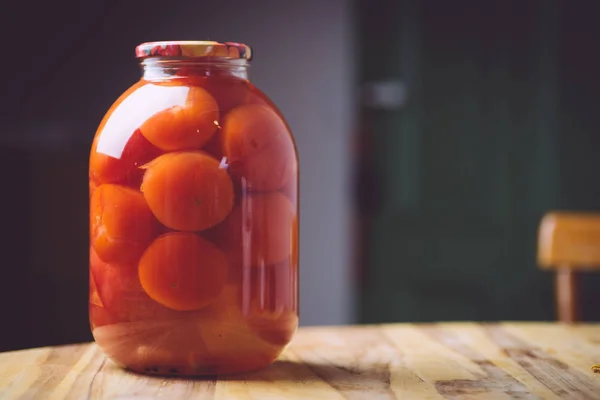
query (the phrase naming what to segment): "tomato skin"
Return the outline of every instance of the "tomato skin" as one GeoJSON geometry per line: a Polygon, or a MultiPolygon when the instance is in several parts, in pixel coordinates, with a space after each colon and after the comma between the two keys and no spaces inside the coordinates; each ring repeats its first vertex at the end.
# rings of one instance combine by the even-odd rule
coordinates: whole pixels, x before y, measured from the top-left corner
{"type": "Polygon", "coordinates": [[[250,370],[272,363],[281,353],[283,346],[275,345],[261,338],[251,327],[243,310],[240,288],[238,284],[227,284],[218,299],[199,314],[197,321],[197,330],[206,346],[207,351],[190,353],[188,360],[189,364],[193,371],[201,374],[226,372],[230,373],[239,371],[250,370]]]}
{"type": "Polygon", "coordinates": [[[234,199],[234,191],[233,184],[229,176],[218,160],[203,152],[175,152],[166,154],[158,158],[148,165],[142,187],[143,194],[151,210],[162,224],[173,229],[183,231],[200,231],[208,229],[222,222],[232,210],[234,199]]]}
{"type": "Polygon", "coordinates": [[[97,146],[100,136],[96,137],[92,145],[92,151],[90,155],[90,180],[96,184],[115,183],[126,185],[135,188],[139,188],[143,178],[144,172],[140,167],[149,162],[164,152],[154,146],[143,136],[139,130],[135,130],[127,142],[120,158],[115,158],[97,151],[97,146]]]}
{"type": "Polygon", "coordinates": [[[137,262],[142,253],[158,233],[159,225],[149,208],[142,194],[137,190],[124,186],[112,184],[104,184],[95,189],[90,202],[90,236],[92,245],[100,258],[107,262],[125,264],[137,262]]]}
{"type": "Polygon", "coordinates": [[[191,233],[176,232],[164,234],[154,241],[142,257],[139,264],[139,276],[142,286],[151,298],[169,308],[181,311],[188,311],[201,309],[212,302],[218,297],[226,282],[228,271],[228,265],[226,256],[220,249],[198,235],[191,233]]]}
{"type": "Polygon", "coordinates": [[[140,126],[140,130],[143,135],[150,143],[164,151],[171,151],[199,149],[209,141],[217,129],[219,116],[219,110],[216,100],[206,91],[199,87],[190,87],[188,95],[184,105],[170,107],[151,116],[140,126]]]}
{"type": "Polygon", "coordinates": [[[224,116],[222,135],[221,135],[223,154],[228,159],[230,172],[237,181],[254,191],[270,191],[279,189],[287,183],[295,173],[295,148],[284,120],[272,109],[262,105],[246,105],[234,109],[224,116]]]}
{"type": "Polygon", "coordinates": [[[218,244],[227,251],[234,267],[243,264],[254,266],[270,265],[278,263],[289,257],[297,248],[295,236],[297,229],[297,217],[293,204],[282,194],[278,192],[247,194],[245,199],[238,203],[224,223],[216,227],[212,235],[218,244]]]}
{"type": "Polygon", "coordinates": [[[256,94],[256,90],[250,82],[244,79],[230,76],[217,74],[196,79],[193,83],[203,88],[213,96],[218,104],[222,115],[238,106],[252,104],[266,104],[265,100],[256,94]]]}
{"type": "Polygon", "coordinates": [[[113,264],[103,261],[91,246],[90,251],[90,276],[94,280],[97,291],[99,302],[90,303],[90,317],[93,326],[99,326],[120,323],[173,317],[174,313],[153,300],[144,291],[139,280],[137,270],[137,264],[113,264]]]}

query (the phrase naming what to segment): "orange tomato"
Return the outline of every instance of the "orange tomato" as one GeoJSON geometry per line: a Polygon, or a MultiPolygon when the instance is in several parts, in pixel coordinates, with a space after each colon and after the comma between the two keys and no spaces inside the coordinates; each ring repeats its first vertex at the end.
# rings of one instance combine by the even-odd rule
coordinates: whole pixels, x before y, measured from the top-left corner
{"type": "Polygon", "coordinates": [[[139,191],[123,186],[112,184],[105,184],[99,186],[93,193],[90,204],[90,234],[93,247],[102,260],[112,263],[135,263],[147,246],[158,233],[158,225],[143,196],[139,191]]]}
{"type": "Polygon", "coordinates": [[[174,106],[159,112],[150,117],[141,125],[140,130],[145,137],[155,146],[166,151],[171,151],[191,149],[199,149],[210,140],[217,128],[219,115],[219,111],[217,103],[211,95],[200,87],[190,87],[186,101],[183,106],[174,106]]]}
{"type": "Polygon", "coordinates": [[[252,83],[245,79],[234,76],[229,72],[222,72],[218,70],[212,70],[208,75],[206,70],[190,68],[183,68],[178,71],[176,76],[167,81],[163,81],[159,83],[160,85],[179,86],[190,86],[203,88],[215,99],[218,105],[220,113],[223,114],[238,106],[249,104],[272,104],[252,83]]]}
{"type": "Polygon", "coordinates": [[[239,268],[240,264],[248,263],[253,266],[269,265],[278,263],[289,257],[297,246],[295,238],[297,227],[297,221],[296,210],[290,201],[282,194],[277,192],[251,194],[241,200],[224,223],[216,227],[213,234],[217,241],[228,253],[235,267],[239,268]]]}
{"type": "Polygon", "coordinates": [[[249,326],[258,333],[259,337],[267,342],[275,345],[284,346],[290,343],[298,328],[299,320],[297,312],[292,310],[284,310],[279,315],[270,317],[270,318],[262,316],[263,317],[255,316],[251,317],[249,321],[249,326]]]}
{"type": "Polygon", "coordinates": [[[217,298],[226,282],[228,269],[227,260],[223,252],[218,248],[198,235],[191,233],[178,232],[165,234],[161,236],[152,243],[143,255],[139,264],[139,276],[142,286],[149,296],[158,302],[172,309],[183,311],[200,309],[209,304],[217,298]]]}
{"type": "Polygon", "coordinates": [[[164,318],[172,316],[174,312],[153,300],[146,294],[141,285],[138,276],[136,264],[111,264],[103,261],[92,247],[90,251],[90,274],[96,286],[98,301],[90,304],[92,325],[98,326],[124,322],[138,321],[147,319],[152,320],[159,318],[164,318]]]}
{"type": "Polygon", "coordinates": [[[250,190],[269,191],[281,188],[291,177],[295,171],[296,158],[294,144],[284,120],[272,109],[262,105],[246,105],[234,109],[226,114],[222,127],[222,147],[224,155],[228,158],[230,172],[234,178],[250,190]]]}
{"type": "Polygon", "coordinates": [[[97,146],[100,135],[96,136],[92,145],[92,150],[90,156],[90,178],[95,184],[112,183],[119,183],[139,188],[144,172],[140,167],[153,159],[163,152],[154,146],[141,134],[139,130],[136,130],[129,139],[119,159],[97,152],[97,146]]]}
{"type": "Polygon", "coordinates": [[[200,231],[213,227],[225,219],[233,207],[234,197],[233,183],[226,171],[217,160],[202,152],[179,152],[166,154],[158,158],[148,165],[142,186],[144,196],[151,210],[161,223],[170,228],[183,231],[200,231]]]}
{"type": "Polygon", "coordinates": [[[248,325],[244,311],[241,307],[240,290],[239,285],[227,284],[218,299],[202,311],[197,318],[197,329],[207,349],[201,351],[192,351],[189,355],[189,364],[192,370],[200,374],[230,373],[251,370],[267,366],[275,360],[284,348],[273,344],[260,338],[248,325]]]}
{"type": "Polygon", "coordinates": [[[249,104],[265,103],[261,96],[255,93],[256,91],[253,86],[248,80],[229,75],[217,75],[219,74],[193,79],[193,84],[197,85],[203,88],[213,96],[217,102],[222,114],[238,106],[249,104]]]}

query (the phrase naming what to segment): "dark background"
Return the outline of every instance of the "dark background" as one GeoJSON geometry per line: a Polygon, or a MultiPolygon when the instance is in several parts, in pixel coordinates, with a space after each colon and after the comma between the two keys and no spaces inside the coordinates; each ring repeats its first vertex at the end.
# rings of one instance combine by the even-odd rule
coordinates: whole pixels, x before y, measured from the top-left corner
{"type": "MultiPolygon", "coordinates": [[[[110,105],[140,75],[132,52],[138,43],[153,40],[213,40],[246,42],[254,47],[256,56],[249,77],[279,105],[295,133],[301,162],[301,323],[305,325],[405,321],[531,319],[554,319],[551,274],[537,271],[535,257],[537,227],[541,216],[551,208],[597,210],[600,204],[597,110],[600,99],[597,2],[526,1],[344,0],[177,1],[171,2],[131,0],[86,2],[61,0],[53,2],[13,2],[0,6],[2,94],[0,100],[0,208],[2,215],[0,301],[0,350],[90,340],[87,318],[87,159],[94,130],[110,105]]],[[[586,275],[583,284],[584,318],[600,320],[595,294],[600,288],[598,277],[586,275]]]]}

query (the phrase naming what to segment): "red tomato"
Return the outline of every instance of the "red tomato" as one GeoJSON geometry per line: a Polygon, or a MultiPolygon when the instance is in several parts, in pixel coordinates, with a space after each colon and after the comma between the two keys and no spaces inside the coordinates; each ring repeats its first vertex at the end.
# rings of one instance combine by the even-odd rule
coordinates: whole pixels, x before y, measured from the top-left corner
{"type": "Polygon", "coordinates": [[[233,207],[234,197],[233,183],[226,171],[217,160],[203,152],[179,152],[166,154],[158,158],[148,165],[142,189],[145,198],[151,210],[161,223],[168,227],[183,231],[200,231],[213,227],[225,219],[233,207]]]}
{"type": "Polygon", "coordinates": [[[142,253],[158,233],[159,228],[158,223],[149,208],[144,197],[139,191],[124,186],[111,184],[104,184],[95,189],[90,202],[90,236],[93,247],[101,259],[107,262],[128,264],[137,262],[142,253]]]}
{"type": "Polygon", "coordinates": [[[196,234],[179,232],[165,234],[155,240],[141,258],[139,265],[139,277],[143,288],[156,301],[174,310],[186,311],[200,309],[211,303],[218,297],[226,282],[228,269],[227,260],[223,252],[211,243],[196,234]]]}
{"type": "Polygon", "coordinates": [[[295,173],[296,165],[295,147],[287,126],[281,116],[270,108],[262,105],[246,105],[234,109],[226,114],[223,122],[221,136],[223,153],[228,159],[230,172],[237,182],[246,186],[249,190],[264,191],[277,190],[287,183],[295,173]]]}
{"type": "Polygon", "coordinates": [[[129,139],[120,158],[116,158],[97,152],[97,146],[100,136],[97,135],[92,145],[92,150],[90,156],[90,179],[97,184],[110,183],[118,183],[127,185],[132,187],[139,188],[143,177],[144,171],[141,167],[150,161],[162,154],[161,150],[154,146],[143,136],[139,130],[136,130],[129,139]]]}
{"type": "Polygon", "coordinates": [[[140,130],[145,137],[155,146],[165,151],[189,150],[199,149],[210,140],[217,128],[219,115],[218,105],[213,97],[201,87],[191,87],[184,105],[170,107],[151,116],[141,125],[140,130]]]}
{"type": "Polygon", "coordinates": [[[295,208],[286,196],[278,192],[250,194],[241,200],[224,222],[216,227],[213,234],[219,246],[225,249],[234,266],[241,264],[255,266],[276,264],[285,260],[297,251],[297,217],[295,208]]]}
{"type": "Polygon", "coordinates": [[[90,253],[90,269],[96,284],[99,298],[105,311],[113,316],[115,322],[122,322],[159,319],[172,317],[174,312],[151,299],[142,288],[138,276],[136,265],[123,265],[106,263],[99,258],[92,247],[90,253]]]}

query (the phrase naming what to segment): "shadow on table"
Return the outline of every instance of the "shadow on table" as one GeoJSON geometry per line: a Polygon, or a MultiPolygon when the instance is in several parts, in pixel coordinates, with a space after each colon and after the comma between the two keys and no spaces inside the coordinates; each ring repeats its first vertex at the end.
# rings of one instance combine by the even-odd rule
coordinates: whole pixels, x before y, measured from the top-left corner
{"type": "MultiPolygon", "coordinates": [[[[172,381],[218,382],[262,382],[285,383],[288,387],[292,385],[322,385],[326,387],[333,388],[343,393],[359,389],[369,389],[384,393],[390,389],[390,371],[388,365],[383,364],[361,365],[360,369],[347,365],[298,362],[287,360],[280,360],[266,368],[255,372],[231,375],[210,376],[193,378],[164,375],[147,375],[129,371],[133,374],[148,379],[168,379],[172,381]]],[[[104,368],[107,370],[111,368],[117,370],[121,368],[113,364],[104,368]]]]}
{"type": "MultiPolygon", "coordinates": [[[[322,389],[326,395],[332,389],[339,392],[345,396],[350,396],[357,391],[368,390],[379,395],[393,395],[390,385],[390,371],[388,365],[382,364],[362,365],[360,369],[354,368],[350,365],[346,365],[297,362],[286,360],[281,360],[260,371],[234,375],[225,375],[216,377],[192,378],[142,375],[146,378],[151,380],[155,378],[201,383],[205,383],[209,386],[219,382],[243,383],[247,382],[282,383],[287,390],[291,390],[295,387],[313,390],[322,389]]],[[[417,383],[406,378],[405,384],[409,385],[417,383]]],[[[113,368],[119,368],[115,364],[113,368]]]]}
{"type": "Polygon", "coordinates": [[[375,364],[368,367],[361,366],[360,370],[349,365],[317,364],[281,360],[260,371],[238,375],[226,376],[219,376],[219,381],[236,381],[291,382],[296,382],[302,384],[315,383],[320,381],[339,390],[358,388],[384,389],[389,388],[390,380],[390,374],[389,367],[384,364],[375,364]]]}

